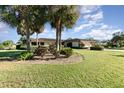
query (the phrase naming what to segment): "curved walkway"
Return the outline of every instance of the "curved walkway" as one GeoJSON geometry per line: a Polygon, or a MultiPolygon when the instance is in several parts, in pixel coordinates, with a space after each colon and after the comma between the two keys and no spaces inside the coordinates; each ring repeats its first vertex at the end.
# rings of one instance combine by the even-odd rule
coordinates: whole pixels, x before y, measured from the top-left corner
{"type": "Polygon", "coordinates": [[[112,49],[104,49],[104,51],[113,51],[124,52],[124,50],[120,50],[112,49]]]}

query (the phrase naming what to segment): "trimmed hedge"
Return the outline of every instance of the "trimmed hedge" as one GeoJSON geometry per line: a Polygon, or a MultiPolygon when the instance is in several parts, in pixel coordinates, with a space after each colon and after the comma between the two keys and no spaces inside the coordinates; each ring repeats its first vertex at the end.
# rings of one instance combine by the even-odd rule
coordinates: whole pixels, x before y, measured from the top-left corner
{"type": "Polygon", "coordinates": [[[61,54],[66,55],[64,56],[69,57],[73,54],[73,50],[70,48],[65,48],[61,50],[60,53],[61,54]]]}

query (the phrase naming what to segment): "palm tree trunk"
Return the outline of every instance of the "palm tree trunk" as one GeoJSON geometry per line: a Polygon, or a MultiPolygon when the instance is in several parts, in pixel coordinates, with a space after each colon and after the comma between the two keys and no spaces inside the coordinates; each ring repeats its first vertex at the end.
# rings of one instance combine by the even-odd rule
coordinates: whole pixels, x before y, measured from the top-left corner
{"type": "Polygon", "coordinates": [[[59,48],[60,50],[59,46],[60,48],[59,43],[59,34],[60,36],[59,32],[60,33],[59,29],[55,29],[57,30],[56,33],[56,57],[60,56],[59,55],[59,48]]]}
{"type": "Polygon", "coordinates": [[[30,51],[31,50],[31,46],[30,37],[30,32],[31,31],[27,30],[27,35],[26,33],[27,41],[27,51],[30,51]]]}
{"type": "Polygon", "coordinates": [[[60,43],[59,41],[60,35],[60,18],[57,22],[56,29],[56,58],[59,57],[60,45],[59,47],[60,43]]]}
{"type": "Polygon", "coordinates": [[[38,33],[36,33],[36,36],[37,48],[39,44],[38,43],[38,33]]]}
{"type": "Polygon", "coordinates": [[[62,33],[61,35],[62,31],[61,26],[60,24],[60,31],[59,35],[60,33],[59,38],[59,50],[61,50],[61,37],[62,33]]]}

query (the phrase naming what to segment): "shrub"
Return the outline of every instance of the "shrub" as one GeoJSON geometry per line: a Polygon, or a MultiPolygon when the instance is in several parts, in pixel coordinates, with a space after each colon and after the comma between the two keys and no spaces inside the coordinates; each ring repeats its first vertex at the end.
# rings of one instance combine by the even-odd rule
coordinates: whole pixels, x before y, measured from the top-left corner
{"type": "Polygon", "coordinates": [[[26,50],[26,46],[24,45],[22,45],[18,44],[17,46],[16,44],[16,49],[22,50],[26,50]]]}
{"type": "Polygon", "coordinates": [[[0,44],[0,50],[3,50],[4,49],[4,45],[2,44],[0,44]]]}
{"type": "Polygon", "coordinates": [[[84,48],[85,44],[84,46],[84,43],[80,43],[80,48],[84,48]]]}
{"type": "Polygon", "coordinates": [[[9,41],[4,41],[4,42],[0,44],[0,50],[12,50],[16,49],[16,45],[14,44],[12,43],[14,42],[7,40],[9,41]]]}
{"type": "Polygon", "coordinates": [[[10,47],[14,44],[13,41],[9,40],[5,41],[3,43],[4,46],[9,47],[10,47]]]}
{"type": "Polygon", "coordinates": [[[9,49],[11,50],[15,50],[16,49],[16,45],[12,45],[9,49]]]}
{"type": "Polygon", "coordinates": [[[47,52],[48,49],[46,48],[48,47],[38,46],[38,49],[37,47],[34,53],[35,55],[43,57],[47,52]]]}
{"type": "Polygon", "coordinates": [[[19,43],[17,46],[16,44],[16,49],[20,49],[21,45],[19,43]]]}
{"type": "Polygon", "coordinates": [[[51,54],[55,55],[56,53],[56,48],[55,44],[53,44],[49,46],[49,50],[51,54]]]}
{"type": "Polygon", "coordinates": [[[20,54],[18,59],[21,60],[29,60],[33,58],[33,53],[31,52],[26,51],[24,52],[23,52],[20,54]]]}
{"type": "Polygon", "coordinates": [[[73,53],[73,50],[70,48],[65,48],[61,50],[60,53],[61,54],[66,55],[66,57],[70,57],[73,53]]]}
{"type": "Polygon", "coordinates": [[[99,45],[95,45],[91,47],[90,46],[90,50],[103,50],[104,48],[104,47],[99,45]]]}
{"type": "Polygon", "coordinates": [[[34,52],[35,52],[35,51],[37,48],[37,46],[31,46],[31,51],[34,52]]]}

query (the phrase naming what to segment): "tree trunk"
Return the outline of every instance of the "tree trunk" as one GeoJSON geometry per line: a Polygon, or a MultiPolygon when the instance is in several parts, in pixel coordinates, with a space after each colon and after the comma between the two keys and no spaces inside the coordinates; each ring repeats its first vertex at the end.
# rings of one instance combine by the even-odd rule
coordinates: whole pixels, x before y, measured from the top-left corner
{"type": "Polygon", "coordinates": [[[59,48],[60,50],[59,41],[59,34],[60,36],[59,31],[60,33],[59,29],[56,29],[56,57],[60,56],[59,55],[59,48]]]}
{"type": "Polygon", "coordinates": [[[59,41],[60,35],[60,18],[57,22],[56,27],[56,58],[59,57],[60,45],[59,47],[60,43],[59,41]]]}
{"type": "Polygon", "coordinates": [[[28,28],[27,30],[26,39],[27,37],[26,41],[27,39],[26,45],[27,43],[27,51],[30,51],[31,50],[31,46],[30,37],[30,32],[28,28]]]}
{"type": "Polygon", "coordinates": [[[38,33],[36,33],[36,40],[37,44],[36,42],[38,48],[39,43],[38,45],[39,41],[38,43],[38,33]]]}
{"type": "Polygon", "coordinates": [[[60,33],[59,38],[59,51],[61,48],[61,37],[62,33],[61,24],[60,26],[60,31],[59,35],[60,33]]]}

